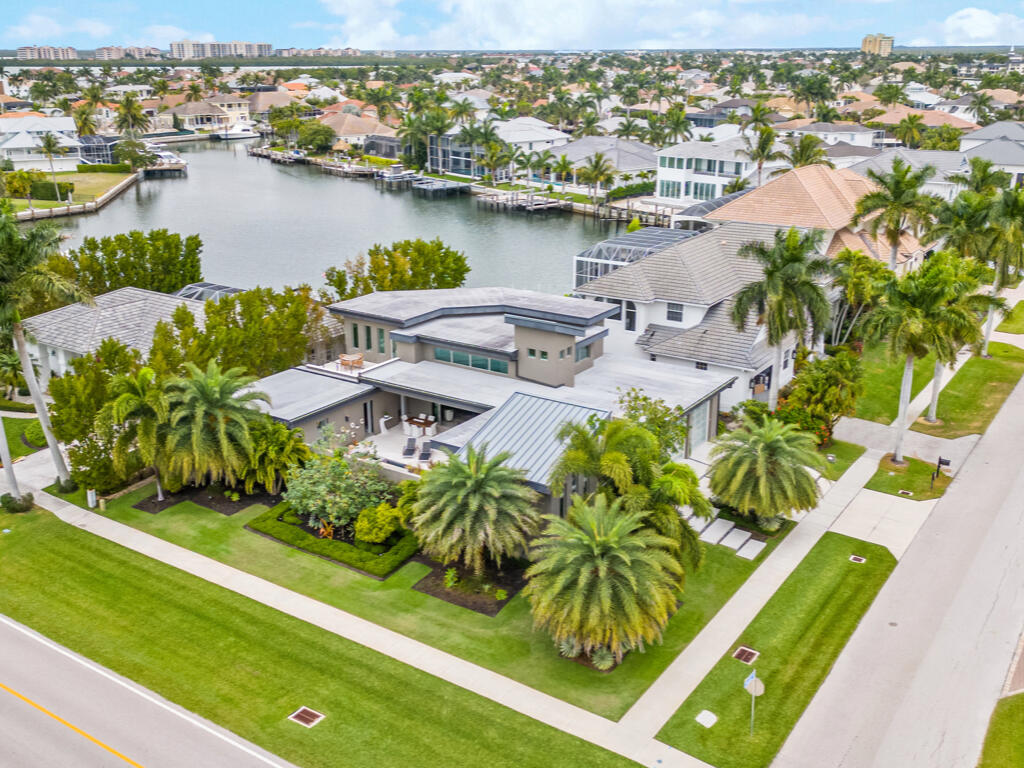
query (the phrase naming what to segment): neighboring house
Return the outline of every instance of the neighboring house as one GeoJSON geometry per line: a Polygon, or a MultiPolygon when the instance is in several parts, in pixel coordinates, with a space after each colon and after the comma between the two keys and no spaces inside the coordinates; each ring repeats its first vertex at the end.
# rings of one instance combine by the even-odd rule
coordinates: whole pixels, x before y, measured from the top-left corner
{"type": "Polygon", "coordinates": [[[40,150],[42,135],[53,134],[64,152],[53,157],[53,169],[60,172],[73,171],[82,161],[81,146],[72,117],[46,117],[35,114],[22,116],[17,113],[8,113],[0,121],[0,160],[10,161],[16,170],[27,169],[50,170],[50,160],[40,150]]]}
{"type": "Polygon", "coordinates": [[[457,72],[442,72],[433,76],[434,82],[440,84],[447,86],[461,86],[474,85],[480,81],[480,77],[472,73],[463,71],[457,72]]]}
{"type": "MultiPolygon", "coordinates": [[[[887,241],[870,237],[863,222],[859,225],[852,224],[857,201],[874,188],[874,184],[851,168],[838,170],[822,165],[811,165],[794,169],[708,212],[704,218],[710,222],[733,221],[822,230],[825,256],[833,257],[845,247],[857,248],[888,265],[890,248],[887,241]]],[[[902,274],[917,268],[924,261],[925,249],[911,234],[902,237],[898,246],[897,271],[902,274]]],[[[880,167],[891,170],[891,159],[886,167],[880,154],[870,162],[880,162],[880,167]]]]}
{"type": "Polygon", "coordinates": [[[182,129],[189,130],[215,130],[229,127],[235,122],[227,111],[215,104],[205,101],[185,102],[159,113],[154,119],[154,127],[158,129],[168,129],[173,127],[176,116],[182,129]]]}
{"type": "Polygon", "coordinates": [[[249,95],[249,110],[251,119],[259,121],[267,121],[271,107],[284,107],[296,102],[293,96],[286,91],[256,91],[249,95]]]}
{"type": "Polygon", "coordinates": [[[886,110],[881,114],[871,118],[870,122],[882,124],[889,128],[893,128],[906,118],[912,115],[919,115],[922,119],[922,124],[928,128],[937,127],[943,125],[950,125],[965,132],[976,131],[979,127],[977,123],[952,114],[935,109],[929,110],[914,109],[900,104],[885,107],[877,103],[853,103],[841,108],[840,113],[847,114],[851,112],[861,113],[869,109],[881,109],[886,110]]]}
{"type": "Polygon", "coordinates": [[[847,122],[830,123],[826,122],[817,122],[810,119],[800,119],[779,123],[773,126],[777,133],[791,136],[798,139],[804,135],[814,135],[827,145],[833,145],[841,142],[851,145],[865,147],[872,147],[879,143],[884,136],[884,131],[873,129],[857,123],[847,122]]]}
{"type": "Polygon", "coordinates": [[[32,105],[30,101],[25,100],[9,94],[0,92],[0,109],[8,112],[13,111],[31,109],[32,105]]]}
{"type": "Polygon", "coordinates": [[[250,120],[250,104],[248,95],[237,93],[232,93],[228,94],[218,94],[204,100],[206,104],[217,106],[227,114],[230,121],[233,124],[240,121],[246,122],[250,120]]]}
{"type": "Polygon", "coordinates": [[[654,172],[658,168],[657,151],[655,147],[633,140],[624,139],[613,136],[587,136],[570,142],[551,151],[557,157],[565,156],[576,168],[583,167],[595,154],[600,153],[616,170],[618,174],[634,174],[644,171],[654,172]]]}
{"type": "MultiPolygon", "coordinates": [[[[525,152],[542,152],[547,149],[557,156],[559,152],[558,148],[571,142],[571,137],[543,121],[530,117],[519,117],[506,121],[494,121],[493,125],[500,140],[513,149],[520,149],[525,152]]],[[[485,152],[485,147],[464,145],[458,138],[463,126],[457,125],[441,136],[431,136],[429,140],[430,164],[433,169],[442,169],[447,172],[469,176],[479,176],[487,171],[476,162],[485,152]]],[[[498,168],[495,174],[497,181],[508,177],[508,169],[498,168]]]]}
{"type": "Polygon", "coordinates": [[[1013,121],[999,121],[962,136],[960,143],[960,151],[966,151],[994,139],[1006,138],[1024,145],[1024,124],[1013,121]]]}
{"type": "Polygon", "coordinates": [[[963,152],[935,150],[914,150],[902,147],[893,148],[849,166],[849,170],[866,177],[869,169],[881,173],[890,172],[895,159],[899,158],[915,170],[920,170],[927,166],[933,167],[937,171],[922,187],[923,192],[934,195],[945,201],[951,201],[959,192],[961,187],[948,179],[949,176],[967,171],[966,163],[963,152]]]}
{"type": "Polygon", "coordinates": [[[29,338],[29,354],[39,366],[41,378],[45,383],[51,375],[63,375],[71,370],[71,363],[75,358],[94,353],[104,339],[113,338],[146,356],[151,346],[154,331],[158,322],[171,320],[174,310],[185,304],[195,317],[197,325],[202,326],[205,316],[202,302],[133,287],[125,287],[95,297],[93,305],[76,303],[25,319],[24,325],[29,338]]]}
{"type": "Polygon", "coordinates": [[[337,139],[352,144],[365,145],[368,136],[391,137],[396,136],[396,130],[374,118],[356,115],[345,112],[332,112],[318,118],[322,124],[326,125],[333,130],[337,139]]]}
{"type": "Polygon", "coordinates": [[[127,94],[131,93],[139,100],[152,98],[154,92],[153,87],[145,84],[127,84],[123,85],[115,85],[105,88],[104,94],[116,99],[121,99],[127,94]]]}
{"type": "MultiPolygon", "coordinates": [[[[979,123],[979,117],[973,106],[975,94],[969,93],[952,100],[940,100],[934,104],[934,109],[952,115],[956,116],[973,123],[979,123]]],[[[994,111],[1005,109],[1012,104],[1016,104],[1018,99],[1008,103],[994,97],[990,109],[994,111]]]]}
{"type": "Polygon", "coordinates": [[[855,145],[841,141],[823,148],[829,160],[837,168],[847,168],[862,161],[876,156],[884,150],[878,148],[855,145]]]}
{"type": "MultiPolygon", "coordinates": [[[[747,148],[747,140],[743,135],[716,142],[688,141],[661,150],[657,153],[658,162],[655,203],[686,206],[696,202],[713,200],[725,194],[725,187],[736,179],[747,179],[752,186],[757,184],[757,165],[742,154],[747,148]]],[[[763,170],[763,181],[770,179],[772,171],[787,167],[785,161],[772,161],[765,164],[763,170]]],[[[776,142],[775,149],[780,152],[788,148],[781,142],[776,142]]]]}

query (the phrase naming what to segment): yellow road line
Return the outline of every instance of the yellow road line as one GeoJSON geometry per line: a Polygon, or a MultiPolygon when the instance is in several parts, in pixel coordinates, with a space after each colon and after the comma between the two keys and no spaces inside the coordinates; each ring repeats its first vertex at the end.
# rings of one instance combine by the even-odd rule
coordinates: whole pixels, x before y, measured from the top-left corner
{"type": "Polygon", "coordinates": [[[43,713],[122,760],[128,764],[137,768],[144,768],[140,764],[132,760],[106,744],[25,696],[0,682],[0,688],[33,707],[43,713]]]}

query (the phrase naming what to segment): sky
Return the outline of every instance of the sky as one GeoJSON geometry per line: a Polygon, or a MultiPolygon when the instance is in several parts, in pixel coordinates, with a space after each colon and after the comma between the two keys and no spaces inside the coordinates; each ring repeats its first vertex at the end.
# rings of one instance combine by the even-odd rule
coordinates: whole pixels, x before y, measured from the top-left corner
{"type": "Polygon", "coordinates": [[[897,45],[1024,45],[1024,0],[993,0],[982,5],[967,5],[964,0],[703,0],[697,4],[679,0],[288,0],[213,1],[209,0],[0,0],[0,49],[32,44],[69,45],[84,49],[113,44],[151,45],[166,49],[172,39],[268,41],[273,47],[353,47],[363,49],[495,49],[512,50],[749,47],[856,47],[865,33],[880,32],[895,35],[897,45]]]}

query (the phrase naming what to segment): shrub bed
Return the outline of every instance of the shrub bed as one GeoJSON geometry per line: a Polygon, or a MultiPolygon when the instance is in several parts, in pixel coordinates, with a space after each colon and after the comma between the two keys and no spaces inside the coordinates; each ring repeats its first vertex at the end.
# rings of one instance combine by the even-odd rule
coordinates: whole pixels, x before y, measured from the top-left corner
{"type": "Polygon", "coordinates": [[[31,189],[31,195],[34,200],[58,201],[57,193],[59,189],[60,201],[65,201],[74,192],[74,184],[70,182],[57,182],[57,190],[51,180],[32,182],[31,189]]]}
{"type": "Polygon", "coordinates": [[[46,439],[41,424],[37,421],[33,420],[28,423],[23,432],[24,439],[31,445],[38,448],[46,447],[46,439]]]}
{"type": "Polygon", "coordinates": [[[364,550],[350,543],[333,539],[320,538],[303,529],[304,521],[285,504],[281,504],[252,519],[246,527],[301,550],[353,568],[371,575],[383,578],[396,569],[414,554],[420,548],[413,532],[406,531],[391,548],[379,554],[364,550]]]}
{"type": "Polygon", "coordinates": [[[114,173],[119,174],[132,172],[130,164],[126,163],[111,163],[107,164],[80,164],[76,166],[77,173],[114,173]]]}
{"type": "Polygon", "coordinates": [[[13,401],[5,399],[0,399],[0,410],[12,411],[13,412],[34,413],[36,409],[32,403],[26,403],[13,401]]]}
{"type": "Polygon", "coordinates": [[[616,200],[636,196],[652,195],[655,190],[655,183],[652,181],[647,181],[614,187],[607,192],[607,200],[616,200]]]}

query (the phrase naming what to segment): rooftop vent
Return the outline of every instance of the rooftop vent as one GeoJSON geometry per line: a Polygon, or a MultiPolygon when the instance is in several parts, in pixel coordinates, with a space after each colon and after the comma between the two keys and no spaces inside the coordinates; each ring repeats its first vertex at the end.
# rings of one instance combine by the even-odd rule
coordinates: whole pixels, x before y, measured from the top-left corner
{"type": "Polygon", "coordinates": [[[321,713],[315,711],[307,707],[301,707],[289,716],[288,719],[298,723],[307,728],[311,728],[322,720],[326,716],[321,713]]]}
{"type": "Polygon", "coordinates": [[[760,655],[758,651],[745,646],[741,646],[732,654],[733,658],[737,659],[746,664],[752,664],[760,655]]]}

